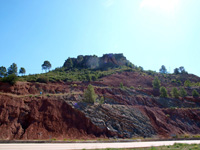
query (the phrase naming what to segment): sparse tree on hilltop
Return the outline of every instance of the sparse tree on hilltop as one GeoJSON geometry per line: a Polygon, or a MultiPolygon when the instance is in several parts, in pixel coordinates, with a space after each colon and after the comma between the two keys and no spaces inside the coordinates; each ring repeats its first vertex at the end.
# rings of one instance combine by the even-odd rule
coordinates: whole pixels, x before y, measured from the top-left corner
{"type": "Polygon", "coordinates": [[[180,73],[178,68],[175,68],[174,70],[174,74],[176,74],[176,75],[180,73]]]}
{"type": "Polygon", "coordinates": [[[15,74],[17,77],[17,64],[13,63],[8,69],[8,75],[15,74]]]}
{"type": "Polygon", "coordinates": [[[167,70],[165,66],[163,65],[162,65],[159,71],[161,72],[159,73],[166,74],[167,74],[167,70]]]}
{"type": "Polygon", "coordinates": [[[1,66],[0,69],[0,77],[5,77],[7,74],[7,69],[3,66],[1,66]]]}
{"type": "Polygon", "coordinates": [[[44,61],[44,63],[42,65],[42,69],[45,70],[46,73],[48,69],[49,71],[51,68],[51,63],[48,61],[44,61]]]}
{"type": "Polygon", "coordinates": [[[19,71],[19,74],[25,75],[26,71],[25,68],[21,67],[19,71]]]}

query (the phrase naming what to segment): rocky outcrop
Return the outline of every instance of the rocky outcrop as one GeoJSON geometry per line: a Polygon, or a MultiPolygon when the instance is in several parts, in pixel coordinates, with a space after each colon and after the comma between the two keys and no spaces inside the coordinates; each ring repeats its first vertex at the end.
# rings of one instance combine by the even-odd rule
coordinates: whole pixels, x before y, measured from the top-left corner
{"type": "MultiPolygon", "coordinates": [[[[124,54],[105,54],[101,57],[98,57],[94,55],[93,56],[89,55],[84,56],[80,55],[76,58],[69,58],[67,59],[71,59],[73,64],[73,67],[81,68],[98,69],[105,69],[109,67],[114,68],[112,67],[117,67],[125,65],[126,65],[130,62],[122,55],[124,54]]],[[[66,60],[63,66],[63,67],[67,67],[67,60],[66,60]]]]}
{"type": "Polygon", "coordinates": [[[0,139],[9,139],[7,140],[16,139],[85,139],[101,137],[105,137],[114,136],[111,132],[106,129],[101,129],[93,124],[83,113],[79,111],[74,109],[64,101],[55,100],[51,99],[47,99],[40,97],[29,99],[31,98],[22,98],[7,96],[0,95],[0,139]]]}

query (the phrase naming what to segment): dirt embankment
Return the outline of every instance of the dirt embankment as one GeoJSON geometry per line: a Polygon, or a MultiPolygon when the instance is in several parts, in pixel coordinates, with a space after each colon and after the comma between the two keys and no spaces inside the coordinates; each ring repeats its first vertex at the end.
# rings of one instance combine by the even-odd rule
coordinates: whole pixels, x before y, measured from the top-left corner
{"type": "Polygon", "coordinates": [[[61,139],[87,139],[99,137],[105,137],[114,136],[111,132],[106,129],[101,129],[93,124],[83,113],[79,111],[74,109],[64,101],[55,100],[51,99],[46,99],[41,97],[33,98],[31,99],[27,97],[23,99],[21,98],[13,97],[2,95],[0,95],[0,139],[61,139]]]}
{"type": "Polygon", "coordinates": [[[160,98],[155,96],[152,89],[152,77],[147,75],[143,75],[137,72],[123,72],[104,77],[100,81],[92,82],[50,83],[46,84],[42,83],[37,83],[19,82],[14,86],[4,83],[0,83],[0,139],[66,139],[78,139],[115,136],[131,138],[137,136],[149,137],[158,136],[169,137],[173,135],[184,134],[200,134],[200,100],[190,97],[177,99],[167,98],[160,98]],[[82,103],[83,93],[84,91],[90,83],[94,85],[96,94],[100,97],[104,97],[105,103],[101,105],[97,103],[93,105],[82,103]],[[134,87],[132,88],[119,88],[121,81],[125,87],[134,87]],[[41,91],[43,94],[39,95],[41,91]]]}

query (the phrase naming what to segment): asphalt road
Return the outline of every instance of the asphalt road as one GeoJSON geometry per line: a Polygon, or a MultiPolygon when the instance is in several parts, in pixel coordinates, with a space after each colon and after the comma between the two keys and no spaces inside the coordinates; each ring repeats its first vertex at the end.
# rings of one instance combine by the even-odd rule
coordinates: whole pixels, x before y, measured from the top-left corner
{"type": "Polygon", "coordinates": [[[200,140],[191,140],[189,141],[165,141],[147,142],[130,142],[112,143],[79,143],[59,144],[55,143],[48,144],[50,143],[42,144],[0,144],[0,150],[67,150],[84,149],[92,149],[111,148],[133,148],[144,147],[159,146],[168,145],[172,145],[175,143],[183,143],[192,144],[197,143],[195,144],[200,144],[200,140]]]}

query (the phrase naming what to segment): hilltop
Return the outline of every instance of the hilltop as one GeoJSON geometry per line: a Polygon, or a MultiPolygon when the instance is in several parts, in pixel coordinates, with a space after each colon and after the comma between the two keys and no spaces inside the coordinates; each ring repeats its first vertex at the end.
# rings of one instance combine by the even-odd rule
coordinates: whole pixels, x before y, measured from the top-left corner
{"type": "Polygon", "coordinates": [[[132,64],[121,54],[106,54],[101,57],[93,56],[79,56],[76,58],[68,58],[61,67],[43,74],[32,75],[19,77],[17,82],[13,85],[5,82],[0,82],[0,131],[1,129],[0,138],[3,139],[73,139],[89,139],[113,137],[123,138],[146,137],[151,137],[170,138],[182,136],[198,136],[200,133],[200,98],[193,95],[194,89],[200,94],[200,77],[185,72],[177,74],[158,73],[153,71],[146,71],[132,64]],[[97,96],[94,104],[84,102],[84,92],[91,83],[97,96]],[[153,83],[156,78],[160,81],[160,86],[166,87],[167,97],[162,97],[160,91],[153,87],[153,83]],[[184,96],[173,97],[172,91],[175,87],[179,91],[183,89],[188,93],[184,96]],[[102,98],[104,103],[99,103],[102,98]]]}

